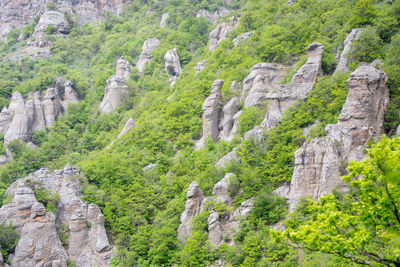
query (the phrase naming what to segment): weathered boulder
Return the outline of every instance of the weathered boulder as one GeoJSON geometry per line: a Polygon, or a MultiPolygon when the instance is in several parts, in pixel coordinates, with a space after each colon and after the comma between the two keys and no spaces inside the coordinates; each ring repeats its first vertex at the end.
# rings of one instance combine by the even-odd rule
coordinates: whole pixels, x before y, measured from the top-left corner
{"type": "Polygon", "coordinates": [[[218,169],[220,169],[226,167],[229,163],[233,162],[234,163],[240,163],[240,161],[237,154],[237,148],[234,148],[232,151],[222,157],[215,165],[218,169]]]}
{"type": "Polygon", "coordinates": [[[129,118],[124,127],[119,134],[118,138],[119,138],[126,134],[132,129],[136,128],[136,126],[135,121],[131,118],[129,118]]]}
{"type": "Polygon", "coordinates": [[[77,168],[67,165],[64,169],[51,172],[46,169],[41,169],[29,175],[23,179],[19,179],[11,185],[7,192],[12,198],[11,202],[0,209],[0,223],[12,221],[15,230],[22,235],[17,247],[15,254],[12,258],[12,266],[66,266],[65,259],[69,257],[80,266],[108,266],[111,255],[111,248],[104,227],[104,218],[99,208],[94,204],[87,205],[80,197],[81,195],[79,180],[78,178],[80,174],[77,168]],[[42,188],[60,196],[56,207],[56,217],[50,213],[46,213],[43,205],[37,202],[33,191],[26,184],[33,186],[34,190],[42,188]],[[68,249],[63,249],[56,228],[62,229],[68,236],[68,249]],[[37,265],[39,261],[43,265],[37,265]]]}
{"type": "Polygon", "coordinates": [[[167,25],[168,17],[169,17],[169,13],[164,13],[163,15],[162,13],[162,17],[160,23],[159,28],[162,28],[166,26],[167,25]]]}
{"type": "Polygon", "coordinates": [[[232,203],[232,199],[230,195],[229,197],[229,187],[231,182],[236,176],[236,175],[232,173],[227,173],[224,178],[214,185],[212,193],[213,196],[215,196],[214,202],[218,203],[219,202],[220,202],[227,205],[231,205],[232,203]]]}
{"type": "Polygon", "coordinates": [[[238,128],[236,124],[235,126],[235,120],[234,118],[235,114],[239,111],[238,109],[239,103],[239,99],[238,97],[234,97],[223,107],[222,112],[222,118],[220,121],[219,129],[220,131],[220,135],[219,133],[220,138],[224,140],[231,141],[235,136],[238,132],[237,131],[238,128]]]}
{"type": "Polygon", "coordinates": [[[353,42],[354,41],[358,39],[360,35],[363,30],[362,28],[358,28],[356,29],[352,29],[348,36],[346,38],[342,45],[344,45],[343,50],[340,56],[339,62],[336,68],[334,73],[341,72],[349,72],[350,70],[348,66],[348,54],[351,50],[351,46],[353,42]]]}
{"type": "Polygon", "coordinates": [[[9,108],[8,109],[11,114],[12,119],[8,126],[6,131],[4,134],[4,143],[7,144],[13,140],[18,140],[26,142],[29,137],[29,130],[30,126],[29,117],[26,109],[24,100],[21,94],[17,90],[12,96],[9,108]]]}
{"type": "Polygon", "coordinates": [[[203,132],[202,137],[197,144],[197,148],[201,148],[204,147],[204,143],[206,139],[210,137],[215,143],[218,137],[219,131],[219,119],[221,108],[221,104],[222,98],[221,89],[223,85],[223,80],[215,80],[212,86],[211,93],[206,99],[202,106],[203,114],[203,132]]]}
{"type": "Polygon", "coordinates": [[[196,18],[203,17],[209,20],[209,22],[213,25],[215,25],[218,19],[230,13],[230,10],[222,7],[217,10],[213,12],[209,11],[210,10],[203,9],[199,10],[196,14],[196,18]]]}
{"type": "Polygon", "coordinates": [[[61,111],[61,105],[60,98],[58,94],[58,90],[54,88],[51,88],[47,89],[42,103],[45,121],[46,121],[46,126],[47,126],[51,127],[54,123],[57,117],[61,111]]]}
{"type": "Polygon", "coordinates": [[[107,81],[107,85],[105,89],[104,97],[99,107],[99,111],[102,113],[108,113],[112,111],[118,107],[128,94],[128,87],[126,82],[130,75],[130,65],[128,61],[122,56],[117,63],[116,71],[116,75],[111,76],[107,81]]]}
{"type": "Polygon", "coordinates": [[[233,40],[234,47],[238,47],[236,46],[238,45],[240,41],[241,42],[248,40],[255,32],[256,31],[249,31],[251,32],[247,32],[240,35],[234,39],[233,40]]]}
{"type": "Polygon", "coordinates": [[[182,243],[189,237],[192,231],[192,227],[191,224],[193,219],[200,211],[204,195],[202,191],[198,186],[197,182],[193,182],[188,186],[187,196],[187,200],[185,205],[185,209],[180,218],[181,223],[178,229],[178,238],[182,243]]]}
{"type": "Polygon", "coordinates": [[[47,28],[51,26],[55,28],[56,33],[68,34],[71,30],[71,26],[67,20],[64,14],[58,11],[54,10],[49,10],[51,11],[47,11],[40,16],[40,19],[38,23],[35,28],[34,36],[38,34],[45,33],[47,29],[47,28]]]}
{"type": "Polygon", "coordinates": [[[345,190],[344,184],[341,182],[340,177],[345,174],[347,162],[352,161],[359,161],[363,159],[364,155],[364,150],[367,145],[369,140],[377,138],[384,133],[384,117],[389,101],[389,93],[386,85],[387,75],[367,64],[362,64],[358,69],[351,74],[348,80],[349,92],[345,103],[343,107],[337,124],[329,125],[325,128],[326,136],[322,138],[314,138],[310,143],[304,143],[302,147],[295,152],[295,166],[292,179],[288,190],[285,184],[286,190],[280,189],[276,192],[288,198],[290,211],[296,206],[302,197],[311,197],[315,199],[330,193],[336,186],[345,190]]]}
{"type": "Polygon", "coordinates": [[[231,17],[228,23],[224,22],[217,25],[215,29],[210,32],[209,37],[209,51],[214,51],[218,48],[218,43],[228,38],[228,33],[237,27],[239,23],[239,18],[231,17]]]}
{"type": "Polygon", "coordinates": [[[167,51],[164,57],[165,67],[166,72],[171,76],[170,80],[169,80],[171,88],[175,83],[178,76],[181,74],[182,70],[178,53],[176,47],[172,49],[167,51]]]}
{"type": "Polygon", "coordinates": [[[219,213],[215,211],[211,211],[207,221],[208,223],[208,239],[212,245],[219,246],[223,239],[223,236],[220,223],[219,217],[219,213]]]}
{"type": "Polygon", "coordinates": [[[205,58],[205,60],[198,62],[195,68],[195,73],[196,75],[200,73],[200,72],[206,68],[206,65],[207,61],[205,58]]]}
{"type": "Polygon", "coordinates": [[[136,66],[138,69],[140,73],[142,73],[145,65],[147,63],[152,59],[153,55],[152,56],[152,51],[156,49],[160,43],[159,39],[155,38],[150,38],[145,41],[142,47],[142,50],[138,60],[136,64],[136,66]]]}

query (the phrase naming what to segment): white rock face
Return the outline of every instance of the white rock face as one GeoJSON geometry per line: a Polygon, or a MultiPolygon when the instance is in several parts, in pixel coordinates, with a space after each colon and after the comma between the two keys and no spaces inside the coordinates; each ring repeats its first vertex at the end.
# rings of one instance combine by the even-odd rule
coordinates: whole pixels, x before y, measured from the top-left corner
{"type": "Polygon", "coordinates": [[[14,228],[21,236],[10,266],[66,266],[66,258],[71,258],[79,267],[92,266],[108,266],[112,254],[104,226],[104,218],[99,208],[93,204],[88,205],[80,199],[81,194],[77,168],[68,165],[62,170],[51,172],[46,169],[41,169],[23,179],[19,179],[11,185],[7,192],[12,198],[11,202],[0,208],[0,222],[8,222],[12,220],[14,228]],[[32,190],[25,185],[28,181],[35,183],[34,188],[42,187],[59,196],[59,201],[56,207],[57,212],[55,217],[52,213],[46,212],[42,204],[37,201],[32,190]],[[66,232],[69,237],[68,249],[63,248],[55,226],[59,227],[63,225],[67,227],[66,232]]]}
{"type": "Polygon", "coordinates": [[[221,104],[222,98],[221,89],[223,85],[223,80],[215,80],[212,86],[211,93],[206,99],[202,106],[203,114],[203,131],[202,138],[198,142],[196,146],[198,148],[204,148],[204,143],[209,136],[216,143],[219,132],[219,119],[221,108],[221,104]]]}
{"type": "Polygon", "coordinates": [[[352,42],[358,39],[363,30],[362,28],[358,28],[356,29],[352,29],[352,30],[346,38],[344,42],[343,43],[344,47],[342,53],[341,53],[339,62],[336,68],[334,73],[341,72],[348,73],[350,70],[348,66],[348,54],[350,51],[352,42]]]}
{"type": "Polygon", "coordinates": [[[196,18],[203,17],[209,20],[209,22],[213,25],[215,25],[218,19],[230,13],[230,10],[227,9],[222,7],[217,10],[213,12],[209,11],[210,10],[203,9],[199,10],[196,15],[196,18]]]}
{"type": "Polygon", "coordinates": [[[126,97],[128,94],[128,87],[126,82],[130,75],[130,65],[128,61],[122,56],[117,63],[116,71],[116,75],[111,76],[107,81],[107,86],[105,89],[104,97],[99,107],[99,111],[102,113],[109,113],[117,108],[126,97]]]}
{"type": "Polygon", "coordinates": [[[209,51],[214,51],[218,48],[218,43],[228,38],[228,33],[237,27],[239,23],[239,19],[235,19],[234,17],[231,17],[228,23],[224,22],[217,25],[217,26],[214,30],[210,32],[209,37],[209,51]]]}
{"type": "Polygon", "coordinates": [[[137,67],[140,73],[142,73],[145,65],[152,59],[153,55],[152,56],[152,51],[156,49],[160,43],[159,39],[155,38],[151,38],[147,40],[143,43],[141,55],[140,55],[137,64],[136,62],[136,67],[137,67]]]}
{"type": "Polygon", "coordinates": [[[203,60],[203,61],[198,62],[195,68],[195,73],[196,75],[200,73],[201,71],[205,69],[207,65],[206,66],[207,60],[203,60]]]}
{"type": "Polygon", "coordinates": [[[169,13],[164,13],[163,15],[162,13],[162,17],[160,23],[159,28],[162,28],[166,26],[167,25],[168,17],[169,17],[169,13]]]}
{"type": "Polygon", "coordinates": [[[188,186],[187,196],[188,200],[186,202],[185,206],[185,210],[182,214],[180,219],[181,223],[178,229],[178,239],[182,242],[186,241],[192,232],[192,228],[191,224],[193,219],[200,211],[204,195],[202,191],[198,186],[197,182],[193,182],[188,186]]]}
{"type": "Polygon", "coordinates": [[[237,37],[232,41],[234,45],[234,47],[238,47],[236,46],[238,45],[240,41],[241,42],[248,40],[255,32],[256,31],[250,31],[252,32],[247,32],[242,34],[237,37]]]}
{"type": "Polygon", "coordinates": [[[364,64],[351,74],[348,80],[349,92],[341,113],[337,124],[327,126],[325,130],[326,134],[325,138],[315,138],[309,143],[304,143],[302,147],[295,152],[295,168],[290,186],[284,190],[280,189],[275,192],[288,198],[290,211],[294,209],[302,197],[311,197],[316,199],[327,194],[331,193],[334,188],[344,186],[339,177],[345,174],[346,163],[350,161],[359,161],[363,159],[364,155],[364,150],[369,140],[380,137],[384,132],[384,116],[386,112],[389,101],[389,94],[386,84],[387,78],[385,73],[376,69],[369,65],[364,64]]]}
{"type": "Polygon", "coordinates": [[[47,11],[40,16],[40,19],[35,29],[35,31],[34,35],[40,33],[44,33],[49,26],[53,26],[56,28],[56,32],[64,34],[68,34],[70,32],[71,28],[70,24],[69,23],[66,19],[64,14],[58,11],[52,10],[48,11],[47,11]]]}
{"type": "Polygon", "coordinates": [[[165,66],[165,70],[171,77],[169,81],[170,82],[170,86],[173,87],[179,75],[181,74],[182,70],[180,62],[180,60],[176,47],[172,49],[167,51],[164,57],[165,66]]]}

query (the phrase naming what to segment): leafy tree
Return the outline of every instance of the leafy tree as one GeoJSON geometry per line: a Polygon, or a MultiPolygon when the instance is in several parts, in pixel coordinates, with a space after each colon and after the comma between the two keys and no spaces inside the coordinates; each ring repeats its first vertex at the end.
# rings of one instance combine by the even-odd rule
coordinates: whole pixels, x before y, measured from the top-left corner
{"type": "Polygon", "coordinates": [[[376,0],[358,0],[353,9],[352,15],[350,16],[349,21],[348,21],[352,28],[358,28],[363,27],[367,25],[373,25],[374,20],[377,15],[377,11],[375,6],[376,0]]]}
{"type": "Polygon", "coordinates": [[[10,222],[8,225],[4,222],[0,224],[0,251],[5,261],[9,263],[8,258],[9,255],[14,252],[16,246],[19,240],[19,236],[18,233],[14,232],[13,229],[13,224],[10,222]]]}
{"type": "Polygon", "coordinates": [[[349,175],[343,177],[343,181],[348,182],[355,196],[347,195],[349,202],[340,200],[331,194],[321,198],[319,203],[315,201],[310,201],[307,208],[310,213],[306,221],[293,228],[289,227],[284,231],[272,231],[276,241],[282,241],[287,237],[295,244],[301,247],[330,254],[335,254],[359,264],[374,266],[400,266],[400,260],[400,167],[400,138],[390,139],[384,136],[381,141],[373,145],[368,151],[368,157],[361,162],[351,162],[349,166],[349,175]]]}

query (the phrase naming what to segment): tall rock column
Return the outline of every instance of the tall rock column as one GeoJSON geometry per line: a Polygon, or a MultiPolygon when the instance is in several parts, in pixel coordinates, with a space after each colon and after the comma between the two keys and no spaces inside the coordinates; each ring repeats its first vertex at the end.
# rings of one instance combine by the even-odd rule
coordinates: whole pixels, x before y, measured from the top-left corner
{"type": "Polygon", "coordinates": [[[116,75],[111,76],[107,81],[107,86],[105,89],[104,97],[99,107],[99,111],[102,113],[108,113],[112,111],[117,108],[128,94],[128,87],[126,82],[129,77],[130,73],[130,65],[128,61],[122,56],[117,63],[116,71],[116,75]]]}
{"type": "Polygon", "coordinates": [[[221,102],[222,98],[221,89],[223,85],[223,80],[217,80],[213,82],[211,93],[206,99],[202,106],[203,114],[203,134],[201,138],[196,145],[197,148],[201,148],[205,146],[204,145],[205,140],[209,137],[216,143],[218,137],[219,131],[219,118],[221,110],[221,102]]]}
{"type": "Polygon", "coordinates": [[[302,147],[295,152],[295,166],[291,183],[287,188],[282,187],[275,191],[279,194],[288,198],[290,211],[294,209],[302,197],[311,197],[316,199],[327,194],[331,193],[334,188],[344,186],[339,178],[345,174],[347,162],[352,161],[359,161],[363,159],[364,155],[364,150],[369,140],[380,137],[383,133],[384,116],[389,102],[389,94],[386,84],[387,78],[385,73],[374,68],[367,64],[362,64],[358,69],[351,74],[348,80],[349,92],[341,113],[337,124],[330,124],[325,128],[326,136],[323,138],[314,138],[310,143],[304,143],[302,147]]]}
{"type": "Polygon", "coordinates": [[[180,62],[180,60],[176,47],[172,49],[167,51],[164,57],[165,65],[165,69],[166,71],[171,77],[169,81],[171,87],[174,85],[179,75],[181,74],[182,70],[180,62]]]}
{"type": "Polygon", "coordinates": [[[340,56],[339,62],[336,68],[334,73],[341,72],[349,72],[350,70],[348,66],[348,55],[351,50],[351,46],[353,42],[354,41],[358,39],[360,35],[363,30],[362,28],[358,28],[356,29],[352,29],[352,30],[346,38],[344,42],[343,43],[344,47],[342,52],[340,56]]]}
{"type": "Polygon", "coordinates": [[[145,65],[153,58],[152,51],[156,49],[160,43],[159,39],[155,38],[151,38],[147,40],[146,40],[143,45],[142,47],[142,51],[136,64],[137,69],[138,67],[139,73],[142,73],[145,65]]]}

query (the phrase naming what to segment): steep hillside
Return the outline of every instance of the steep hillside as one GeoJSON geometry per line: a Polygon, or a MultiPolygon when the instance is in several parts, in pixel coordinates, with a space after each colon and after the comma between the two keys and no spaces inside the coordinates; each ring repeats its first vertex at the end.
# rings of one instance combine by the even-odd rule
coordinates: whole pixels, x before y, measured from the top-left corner
{"type": "Polygon", "coordinates": [[[396,266],[400,264],[400,237],[398,168],[388,169],[381,166],[396,166],[400,161],[398,151],[400,96],[400,1],[353,0],[243,1],[236,0],[190,1],[4,1],[0,0],[0,24],[4,40],[0,45],[0,130],[2,134],[0,164],[0,244],[3,260],[12,266],[172,266],[350,266],[354,264],[396,266]],[[354,223],[337,225],[338,232],[328,231],[338,211],[354,223]],[[362,160],[367,156],[364,170],[353,162],[362,160]],[[380,192],[372,201],[365,200],[365,195],[380,192]],[[377,176],[373,179],[366,173],[372,168],[377,176]],[[361,176],[361,185],[351,180],[361,176]]]}

